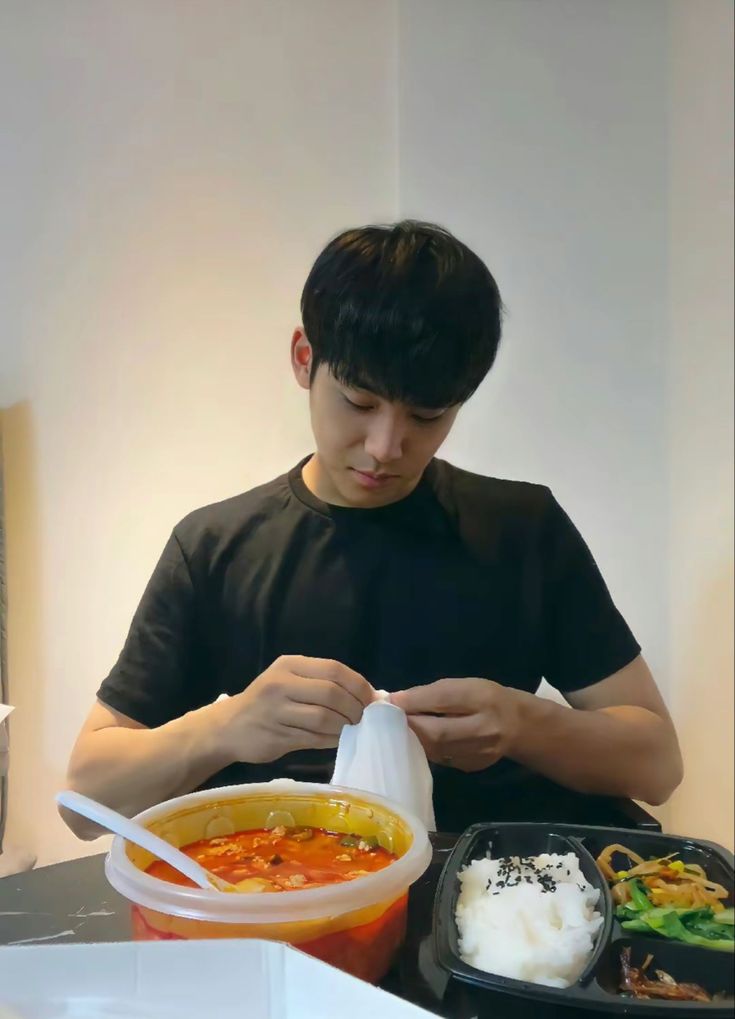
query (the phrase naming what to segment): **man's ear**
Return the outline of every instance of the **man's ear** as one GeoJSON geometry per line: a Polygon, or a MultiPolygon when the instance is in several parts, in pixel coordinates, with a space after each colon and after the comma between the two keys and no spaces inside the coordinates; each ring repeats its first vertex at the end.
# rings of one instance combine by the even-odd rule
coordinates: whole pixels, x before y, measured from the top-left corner
{"type": "Polygon", "coordinates": [[[293,334],[291,344],[291,358],[292,368],[297,382],[303,389],[310,389],[312,368],[313,354],[311,346],[302,327],[298,327],[293,334]]]}

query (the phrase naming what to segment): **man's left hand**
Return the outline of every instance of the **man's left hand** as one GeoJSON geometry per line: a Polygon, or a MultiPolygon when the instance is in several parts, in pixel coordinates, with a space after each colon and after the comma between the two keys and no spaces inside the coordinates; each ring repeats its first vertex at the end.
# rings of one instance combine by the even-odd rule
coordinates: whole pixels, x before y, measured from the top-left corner
{"type": "Polygon", "coordinates": [[[509,753],[520,732],[522,696],[516,691],[489,680],[479,678],[447,679],[392,694],[389,700],[407,713],[409,725],[417,735],[431,761],[467,772],[479,771],[492,765],[509,753]]]}

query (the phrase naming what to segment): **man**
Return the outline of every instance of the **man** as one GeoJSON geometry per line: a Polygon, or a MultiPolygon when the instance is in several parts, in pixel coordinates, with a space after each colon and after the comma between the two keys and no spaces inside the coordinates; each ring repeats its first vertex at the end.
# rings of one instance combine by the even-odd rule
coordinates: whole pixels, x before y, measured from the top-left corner
{"type": "MultiPolygon", "coordinates": [[[[205,784],[263,780],[282,775],[327,781],[341,728],[358,720],[378,689],[386,689],[406,712],[433,765],[438,827],[457,829],[474,820],[521,816],[573,817],[583,794],[632,797],[656,804],[665,801],[681,779],[682,765],[673,725],[634,638],[616,609],[586,544],[546,487],[475,476],[434,458],[460,410],[493,365],[500,338],[502,305],[496,282],[478,257],[449,233],[426,223],[348,230],[325,247],[306,281],[301,303],[303,324],[293,335],[290,354],[297,383],[308,392],[316,453],[287,474],[255,490],[192,513],[174,529],[142,599],[120,658],[103,685],[71,755],[69,785],[128,814],[205,784]],[[570,708],[533,696],[543,676],[562,692],[570,708]]],[[[67,821],[83,838],[97,833],[75,817],[67,821]]]]}

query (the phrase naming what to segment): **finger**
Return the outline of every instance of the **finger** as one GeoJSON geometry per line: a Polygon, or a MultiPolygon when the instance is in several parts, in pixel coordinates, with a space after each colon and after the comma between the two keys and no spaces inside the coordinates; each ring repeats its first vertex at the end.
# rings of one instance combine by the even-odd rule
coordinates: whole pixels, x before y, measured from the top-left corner
{"type": "Polygon", "coordinates": [[[309,732],[318,736],[338,738],[346,723],[344,716],[326,707],[305,703],[290,701],[285,703],[279,716],[279,722],[283,725],[309,732]]]}
{"type": "Polygon", "coordinates": [[[300,729],[296,727],[284,727],[282,730],[288,745],[291,750],[324,750],[333,749],[338,747],[339,737],[335,735],[331,736],[317,734],[307,730],[300,729]]]}
{"type": "Polygon", "coordinates": [[[289,698],[297,703],[315,705],[329,710],[340,715],[345,723],[355,724],[360,721],[364,708],[362,703],[341,686],[328,680],[316,679],[306,679],[299,676],[293,686],[289,690],[289,698]]]}
{"type": "Polygon", "coordinates": [[[471,773],[488,768],[497,763],[500,758],[498,754],[490,752],[486,749],[468,748],[466,740],[456,743],[452,742],[444,743],[427,742],[424,747],[428,760],[434,763],[453,768],[467,773],[471,773]]]}
{"type": "Polygon", "coordinates": [[[422,744],[440,748],[442,753],[449,753],[452,747],[464,748],[467,741],[477,736],[477,716],[472,715],[454,716],[409,715],[407,719],[410,728],[415,732],[422,744]]]}
{"type": "Polygon", "coordinates": [[[423,686],[419,686],[391,694],[390,701],[410,715],[415,714],[427,715],[432,713],[465,714],[472,710],[467,702],[470,691],[468,684],[474,681],[444,678],[423,686]]]}
{"type": "Polygon", "coordinates": [[[303,656],[285,656],[282,660],[283,664],[295,674],[305,678],[322,679],[336,684],[349,693],[365,707],[372,703],[375,697],[375,690],[364,677],[344,664],[337,661],[303,656]]]}

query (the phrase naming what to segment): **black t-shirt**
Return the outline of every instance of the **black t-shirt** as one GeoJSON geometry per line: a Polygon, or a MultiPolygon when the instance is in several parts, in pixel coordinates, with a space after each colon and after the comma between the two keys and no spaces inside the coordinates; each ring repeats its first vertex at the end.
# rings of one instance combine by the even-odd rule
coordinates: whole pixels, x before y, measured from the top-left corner
{"type": "MultiPolygon", "coordinates": [[[[236,694],[282,654],[296,654],[339,660],[364,675],[376,688],[394,691],[448,677],[482,677],[533,693],[543,677],[564,693],[596,683],[633,661],[641,649],[614,604],[588,547],[547,487],[478,476],[434,459],[413,494],[389,506],[367,510],[327,506],[309,491],[300,475],[303,464],[264,486],[190,514],[174,529],[144,594],[119,660],[97,693],[100,701],[152,728],[227,694],[236,694]]],[[[264,780],[281,775],[328,781],[334,752],[296,752],[268,765],[235,764],[212,778],[208,784],[264,780]]],[[[468,775],[443,767],[434,767],[436,796],[450,800],[495,796],[500,785],[514,785],[514,766],[505,760],[486,770],[468,775]]]]}

